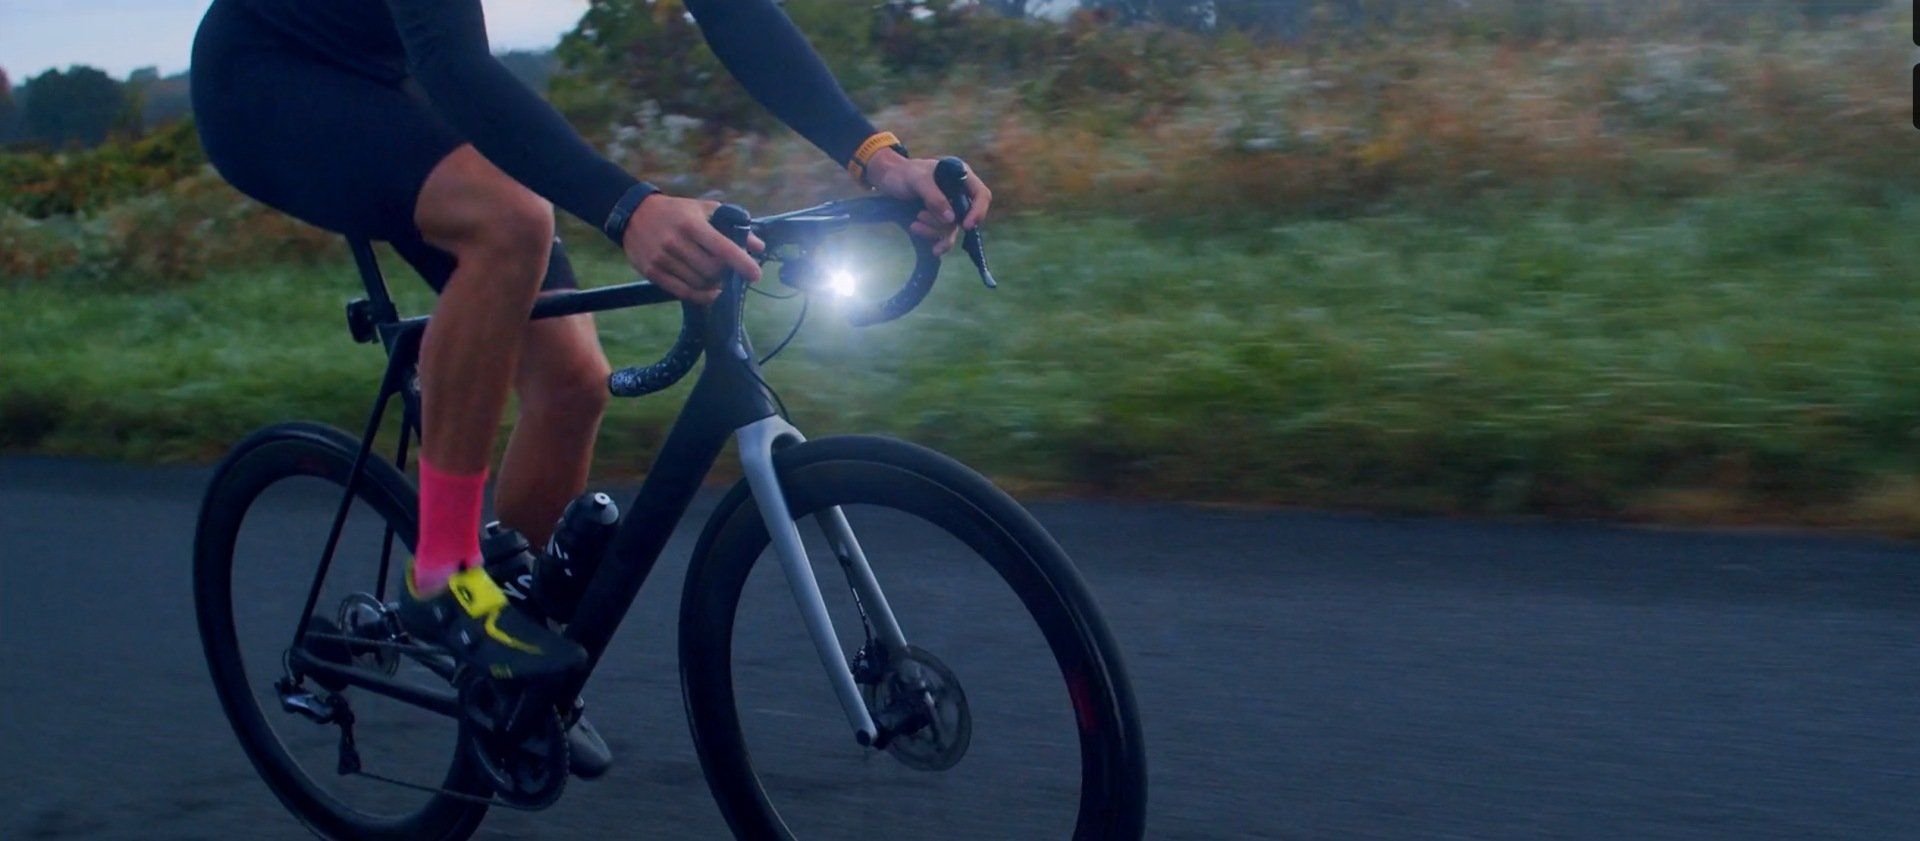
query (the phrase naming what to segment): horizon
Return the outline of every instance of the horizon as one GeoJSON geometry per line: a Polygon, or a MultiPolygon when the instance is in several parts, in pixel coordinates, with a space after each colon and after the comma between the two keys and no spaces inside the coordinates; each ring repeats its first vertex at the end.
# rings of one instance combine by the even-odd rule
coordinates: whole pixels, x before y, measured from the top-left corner
{"type": "MultiPolygon", "coordinates": [[[[209,0],[84,0],[86,9],[69,0],[8,0],[0,5],[0,67],[14,86],[52,69],[66,70],[77,65],[95,67],[121,80],[136,70],[153,67],[166,77],[188,70],[192,38],[209,0]]],[[[586,0],[481,0],[486,14],[490,45],[497,52],[521,49],[547,49],[556,45],[561,35],[572,28],[586,9],[586,0]]]]}

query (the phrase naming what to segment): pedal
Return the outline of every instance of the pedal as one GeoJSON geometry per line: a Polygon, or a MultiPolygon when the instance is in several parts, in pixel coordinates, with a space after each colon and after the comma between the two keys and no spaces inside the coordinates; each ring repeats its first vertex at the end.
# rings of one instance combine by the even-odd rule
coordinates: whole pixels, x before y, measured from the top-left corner
{"type": "Polygon", "coordinates": [[[301,689],[289,679],[283,677],[274,683],[283,712],[298,714],[319,725],[336,724],[340,729],[337,770],[340,775],[358,774],[362,766],[353,732],[355,717],[344,698],[336,694],[321,695],[301,689]]]}
{"type": "Polygon", "coordinates": [[[323,697],[312,692],[300,689],[284,677],[274,684],[283,712],[298,714],[318,724],[328,724],[336,722],[344,705],[331,700],[334,696],[323,697]]]}
{"type": "Polygon", "coordinates": [[[610,768],[613,762],[613,756],[609,747],[591,723],[583,714],[578,714],[566,733],[570,757],[570,771],[576,777],[586,780],[596,779],[604,775],[610,768]]]}

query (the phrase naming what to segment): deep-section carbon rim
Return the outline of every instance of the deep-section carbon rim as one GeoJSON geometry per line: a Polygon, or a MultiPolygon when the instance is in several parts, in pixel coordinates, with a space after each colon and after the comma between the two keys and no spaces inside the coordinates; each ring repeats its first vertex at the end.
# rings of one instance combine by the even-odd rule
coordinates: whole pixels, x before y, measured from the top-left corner
{"type": "MultiPolygon", "coordinates": [[[[240,743],[263,780],[289,810],[319,836],[333,838],[410,839],[422,838],[455,841],[469,836],[485,814],[485,806],[445,796],[433,797],[412,814],[381,818],[358,812],[316,784],[313,774],[334,774],[335,768],[306,769],[291,756],[267,718],[285,714],[278,710],[263,710],[255,695],[256,683],[273,681],[273,675],[249,674],[243,660],[234,616],[233,563],[241,528],[251,507],[264,492],[283,481],[303,476],[320,479],[343,491],[359,443],[337,429],[316,424],[290,423],[262,429],[235,447],[216,470],[201,509],[195,541],[194,578],[196,609],[204,651],[217,695],[240,743]]],[[[355,487],[357,501],[385,520],[408,547],[415,536],[416,498],[412,484],[390,463],[374,457],[355,487]]],[[[486,793],[469,761],[456,758],[440,786],[457,792],[486,793]]],[[[313,567],[304,565],[289,574],[311,578],[313,567]]],[[[284,624],[290,634],[296,617],[287,615],[284,624]]]]}
{"type": "MultiPolygon", "coordinates": [[[[1087,589],[1060,548],[1018,504],[973,472],[930,450],[880,437],[828,438],[792,447],[775,456],[788,504],[797,520],[835,505],[891,508],[933,525],[983,557],[1012,589],[1046,640],[1072,703],[1080,754],[1080,793],[1073,838],[1136,839],[1143,831],[1146,791],[1144,750],[1130,685],[1116,648],[1087,589]]],[[[737,708],[733,671],[734,627],[745,582],[769,539],[745,486],[738,486],[720,503],[694,553],[681,603],[680,653],[683,690],[696,745],[709,786],[738,838],[789,838],[795,836],[770,799],[757,772],[783,769],[755,769],[737,708]]]]}

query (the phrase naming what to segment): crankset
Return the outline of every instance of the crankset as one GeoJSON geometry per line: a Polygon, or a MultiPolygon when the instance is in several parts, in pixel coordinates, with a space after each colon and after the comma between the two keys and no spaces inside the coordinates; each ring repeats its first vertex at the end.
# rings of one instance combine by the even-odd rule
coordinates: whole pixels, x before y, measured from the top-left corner
{"type": "Polygon", "coordinates": [[[856,675],[860,675],[868,706],[880,733],[872,746],[885,750],[904,765],[917,770],[940,771],[952,768],[963,758],[971,742],[971,715],[964,691],[953,671],[926,650],[908,644],[905,650],[877,656],[865,646],[861,651],[856,675]]]}
{"type": "Polygon", "coordinates": [[[522,809],[544,809],[558,800],[570,775],[570,753],[564,718],[556,711],[520,716],[523,723],[513,731],[507,727],[519,705],[541,703],[527,687],[510,687],[466,671],[458,682],[462,709],[461,740],[491,782],[497,799],[522,809]]]}

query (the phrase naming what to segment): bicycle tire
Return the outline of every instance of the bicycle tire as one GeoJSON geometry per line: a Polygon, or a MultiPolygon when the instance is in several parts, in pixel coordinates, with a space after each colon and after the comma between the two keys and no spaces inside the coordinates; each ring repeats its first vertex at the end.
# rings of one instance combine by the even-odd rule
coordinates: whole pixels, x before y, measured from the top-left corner
{"type": "MultiPolygon", "coordinates": [[[[251,763],[279,800],[313,833],[329,839],[432,839],[458,841],[471,835],[485,815],[487,806],[444,794],[432,796],[418,811],[393,818],[360,813],[322,789],[286,750],[256,699],[241,654],[232,607],[233,553],[248,508],[266,489],[287,478],[312,477],[330,482],[343,491],[360,443],[341,430],[316,423],[294,422],[262,428],[234,447],[214,471],[198,517],[193,570],[197,620],[211,678],[224,712],[251,763]]],[[[371,457],[354,489],[357,499],[383,517],[406,546],[411,547],[417,530],[417,494],[413,485],[390,461],[371,457]]],[[[473,760],[457,749],[441,788],[482,797],[489,792],[473,760]]]]}
{"type": "MultiPolygon", "coordinates": [[[[1147,793],[1145,751],[1131,686],[1117,648],[1091,594],[1063,550],[1020,504],[971,469],[930,449],[887,438],[850,435],[808,442],[779,451],[773,459],[791,512],[798,520],[835,505],[875,505],[909,513],[947,532],[984,557],[1013,589],[1044,635],[1072,696],[1080,732],[1081,792],[1074,839],[1133,839],[1143,836],[1147,793]]],[[[769,798],[753,766],[736,706],[732,665],[733,627],[745,581],[770,539],[744,480],[730,490],[708,521],[691,559],[680,606],[679,653],[683,694],[696,747],[708,785],[736,838],[794,838],[769,798]]]]}

